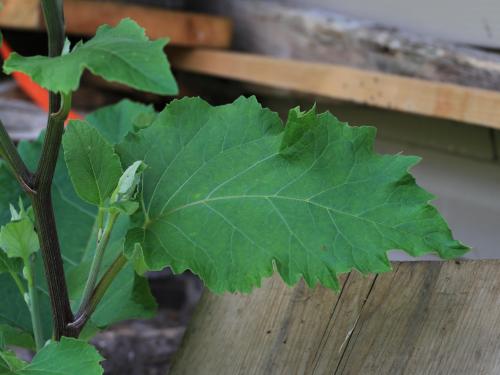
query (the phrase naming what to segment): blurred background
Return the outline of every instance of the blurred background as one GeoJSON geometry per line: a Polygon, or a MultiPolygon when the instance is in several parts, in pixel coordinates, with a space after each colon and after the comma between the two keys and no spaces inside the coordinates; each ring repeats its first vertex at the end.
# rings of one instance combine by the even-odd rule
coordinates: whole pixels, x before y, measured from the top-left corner
{"type": "MultiPolygon", "coordinates": [[[[470,2],[459,0],[410,1],[406,0],[149,0],[77,1],[65,0],[68,35],[73,42],[94,34],[98,25],[105,23],[115,24],[124,17],[131,17],[144,27],[151,38],[169,37],[171,41],[166,50],[181,88],[180,96],[201,96],[213,104],[227,103],[242,95],[256,95],[262,103],[286,118],[288,109],[299,105],[305,109],[316,103],[321,111],[328,110],[352,125],[371,125],[378,129],[377,150],[383,153],[416,154],[424,159],[413,171],[419,184],[437,196],[435,203],[447,220],[456,237],[474,249],[466,257],[476,259],[500,259],[500,24],[500,3],[489,0],[470,2]]],[[[162,310],[158,317],[149,322],[128,322],[100,335],[95,341],[110,359],[105,364],[108,373],[163,373],[181,337],[192,310],[201,292],[201,285],[191,274],[173,278],[167,271],[149,276],[162,310]],[[142,353],[149,356],[147,363],[138,360],[142,353]]],[[[15,140],[34,139],[45,124],[46,116],[29,85],[22,86],[11,77],[3,76],[0,82],[0,115],[15,140]]],[[[42,54],[46,52],[46,41],[38,0],[4,0],[0,23],[4,38],[13,50],[23,54],[42,54]]],[[[81,90],[74,96],[74,110],[82,114],[124,98],[155,104],[158,111],[171,99],[137,92],[85,74],[81,90]]],[[[392,252],[392,260],[413,260],[398,252],[392,252]]],[[[4,43],[1,54],[6,58],[8,51],[4,43]]]]}

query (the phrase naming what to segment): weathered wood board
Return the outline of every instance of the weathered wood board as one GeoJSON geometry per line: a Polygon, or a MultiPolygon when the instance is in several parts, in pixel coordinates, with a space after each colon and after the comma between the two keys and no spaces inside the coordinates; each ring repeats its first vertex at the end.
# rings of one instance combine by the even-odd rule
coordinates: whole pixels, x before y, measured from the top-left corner
{"type": "Polygon", "coordinates": [[[383,108],[481,125],[500,129],[500,92],[411,78],[395,75],[363,70],[339,65],[316,63],[233,52],[203,49],[174,50],[169,54],[173,66],[178,69],[190,72],[210,75],[283,89],[324,97],[364,104],[383,108]]]}
{"type": "Polygon", "coordinates": [[[248,295],[214,295],[208,292],[204,294],[171,369],[170,375],[214,374],[223,375],[305,374],[428,375],[496,375],[500,373],[500,261],[466,261],[462,262],[437,262],[395,263],[393,272],[375,276],[363,277],[355,272],[343,277],[341,294],[319,287],[310,291],[302,283],[293,288],[286,287],[277,277],[266,280],[261,288],[248,295]]]}
{"type": "MultiPolygon", "coordinates": [[[[472,47],[463,43],[457,44],[441,40],[430,24],[434,12],[455,9],[450,0],[441,0],[432,6],[432,12],[421,2],[411,2],[407,0],[353,0],[349,1],[331,0],[223,0],[200,1],[193,0],[191,6],[203,11],[230,17],[234,22],[234,46],[237,50],[291,59],[345,65],[357,68],[482,88],[496,90],[500,87],[500,57],[498,53],[472,47]],[[420,9],[428,20],[419,24],[425,30],[424,35],[410,31],[403,24],[396,27],[389,22],[383,22],[377,15],[398,14],[398,22],[407,17],[415,19],[417,13],[414,8],[420,9]],[[362,4],[364,14],[349,12],[349,7],[362,4]],[[375,9],[382,2],[393,4],[375,9]]],[[[482,13],[477,4],[489,1],[489,7],[499,9],[500,5],[487,0],[477,0],[466,11],[460,8],[451,18],[456,22],[461,16],[482,13]]],[[[465,30],[470,24],[460,23],[460,30],[465,30]]],[[[483,14],[487,12],[483,6],[483,14]]]]}
{"type": "MultiPolygon", "coordinates": [[[[69,34],[86,35],[84,36],[94,35],[97,28],[103,24],[115,25],[122,19],[128,17],[132,18],[145,28],[149,37],[153,39],[168,37],[172,45],[187,46],[199,46],[223,48],[229,47],[232,35],[232,24],[227,18],[177,11],[166,10],[161,8],[108,2],[104,1],[66,0],[64,4],[66,30],[69,34]]],[[[42,13],[39,4],[39,0],[3,0],[4,8],[0,12],[0,27],[44,30],[44,23],[42,13]]]]}

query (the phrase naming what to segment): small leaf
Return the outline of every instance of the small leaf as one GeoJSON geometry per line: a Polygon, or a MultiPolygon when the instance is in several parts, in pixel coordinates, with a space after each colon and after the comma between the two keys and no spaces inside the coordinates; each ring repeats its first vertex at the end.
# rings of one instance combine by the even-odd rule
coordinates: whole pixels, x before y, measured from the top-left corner
{"type": "Polygon", "coordinates": [[[145,261],[144,252],[143,254],[142,244],[145,238],[145,232],[143,228],[131,228],[127,234],[124,247],[124,253],[127,258],[134,266],[135,271],[140,275],[144,274],[148,271],[148,267],[145,261]]]}
{"type": "Polygon", "coordinates": [[[143,128],[148,126],[153,122],[157,115],[153,107],[125,99],[113,105],[103,107],[92,113],[86,116],[86,120],[93,126],[97,128],[103,137],[112,144],[116,144],[121,142],[129,132],[133,131],[137,128],[143,128]]]}
{"type": "Polygon", "coordinates": [[[12,53],[4,65],[4,72],[9,74],[17,70],[26,74],[43,87],[50,91],[68,93],[74,91],[78,88],[81,76],[85,68],[109,81],[121,83],[140,90],[165,95],[174,95],[179,92],[163,49],[167,42],[165,39],[151,41],[147,38],[143,29],[130,19],[124,19],[115,28],[107,25],[99,27],[94,37],[85,43],[80,42],[71,51],[64,55],[56,57],[37,56],[25,57],[12,53]]]}
{"type": "Polygon", "coordinates": [[[66,337],[62,337],[60,342],[56,342],[52,341],[37,353],[30,364],[26,364],[12,373],[16,375],[56,375],[67,374],[90,375],[99,375],[104,373],[100,363],[103,359],[94,347],[84,341],[66,337]]]}
{"type": "Polygon", "coordinates": [[[71,121],[63,137],[64,156],[74,188],[81,198],[90,203],[101,207],[105,205],[105,201],[110,197],[117,184],[122,173],[120,161],[113,148],[99,133],[96,129],[90,126],[85,121],[71,121]]]}
{"type": "Polygon", "coordinates": [[[135,161],[132,165],[128,167],[120,178],[117,186],[112,196],[112,202],[114,203],[132,199],[136,191],[138,185],[140,181],[140,177],[146,166],[142,161],[135,161]]]}
{"type": "Polygon", "coordinates": [[[0,248],[3,249],[9,258],[21,258],[26,264],[29,260],[30,255],[38,251],[39,247],[38,237],[36,233],[32,222],[28,217],[24,216],[21,220],[11,222],[2,227],[0,231],[0,248]]]}

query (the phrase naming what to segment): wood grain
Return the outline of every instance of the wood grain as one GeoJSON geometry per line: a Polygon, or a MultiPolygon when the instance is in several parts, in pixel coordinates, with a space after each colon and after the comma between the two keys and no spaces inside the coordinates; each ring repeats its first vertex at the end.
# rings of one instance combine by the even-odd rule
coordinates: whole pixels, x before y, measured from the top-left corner
{"type": "MultiPolygon", "coordinates": [[[[144,28],[151,39],[163,38],[168,37],[172,45],[183,46],[196,46],[226,48],[230,46],[232,33],[232,24],[227,18],[186,12],[166,10],[162,8],[121,4],[103,1],[65,0],[64,8],[67,33],[88,36],[92,36],[100,25],[105,24],[115,25],[123,18],[132,18],[144,28]]],[[[0,26],[40,30],[44,30],[44,24],[38,0],[8,0],[5,7],[0,13],[0,26]]]]}
{"type": "Polygon", "coordinates": [[[324,97],[337,99],[411,113],[463,122],[500,129],[500,92],[472,88],[458,85],[441,83],[357,69],[338,65],[314,63],[232,52],[201,49],[174,50],[169,56],[174,67],[181,70],[237,80],[324,97]]]}
{"type": "Polygon", "coordinates": [[[495,375],[500,373],[500,261],[467,261],[463,262],[411,262],[395,264],[393,272],[377,276],[363,277],[353,272],[342,280],[343,289],[339,295],[320,287],[309,290],[302,283],[293,288],[286,287],[277,277],[265,281],[262,288],[249,295],[216,295],[205,293],[170,371],[170,375],[191,374],[313,374],[317,375],[330,374],[382,374],[407,375],[432,374],[495,375]]]}

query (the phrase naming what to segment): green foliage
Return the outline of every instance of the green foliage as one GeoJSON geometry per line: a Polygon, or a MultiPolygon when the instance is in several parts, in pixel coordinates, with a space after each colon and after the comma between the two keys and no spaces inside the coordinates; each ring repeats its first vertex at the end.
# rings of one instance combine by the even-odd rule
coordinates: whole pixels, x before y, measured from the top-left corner
{"type": "Polygon", "coordinates": [[[124,84],[137,89],[164,95],[177,94],[177,85],[170,71],[169,64],[162,50],[168,42],[164,39],[153,41],[149,41],[143,29],[130,19],[124,19],[115,27],[104,25],[97,30],[95,37],[84,43],[80,42],[67,54],[52,58],[44,56],[24,57],[14,52],[4,64],[4,72],[9,74],[17,70],[26,74],[43,87],[53,92],[71,93],[78,88],[81,76],[85,68],[107,80],[124,84]]]}
{"type": "Polygon", "coordinates": [[[99,133],[95,128],[89,126],[86,122],[80,121],[71,121],[65,133],[63,140],[64,153],[66,164],[68,168],[70,176],[76,191],[81,198],[89,203],[99,206],[104,207],[105,203],[111,196],[122,174],[122,170],[119,158],[114,152],[112,145],[107,142],[99,133]]]}
{"type": "MultiPolygon", "coordinates": [[[[0,342],[4,342],[4,346],[14,346],[26,348],[31,350],[35,350],[35,344],[32,336],[29,334],[21,330],[17,329],[5,324],[0,324],[0,342]]],[[[0,344],[0,351],[5,348],[0,344]]]]}
{"type": "Polygon", "coordinates": [[[149,126],[153,122],[157,115],[153,107],[125,99],[116,104],[104,107],[90,114],[86,117],[86,121],[92,126],[97,128],[101,134],[106,140],[114,145],[120,143],[129,132],[149,126]]]}
{"type": "MultiPolygon", "coordinates": [[[[310,287],[319,283],[338,291],[338,275],[354,269],[364,274],[391,270],[386,251],[399,248],[414,256],[433,252],[446,259],[462,255],[468,249],[453,238],[445,221],[430,203],[433,197],[418,186],[409,171],[420,159],[416,157],[378,154],[373,151],[375,128],[350,126],[323,112],[291,110],[284,124],[276,114],[264,108],[253,98],[240,98],[231,104],[215,107],[198,98],[175,100],[159,114],[151,107],[125,100],[89,115],[85,121],[72,121],[65,132],[52,185],[52,198],[72,309],[84,307],[95,284],[117,259],[129,262],[116,276],[80,337],[87,339],[100,328],[127,318],[151,316],[156,306],[143,273],[170,266],[177,273],[192,269],[215,292],[249,291],[276,270],[290,286],[303,278],[310,287]]],[[[34,311],[22,275],[27,270],[31,297],[37,279],[44,336],[37,334],[37,345],[50,338],[50,306],[40,258],[31,255],[40,248],[28,210],[9,210],[9,204],[24,196],[6,164],[0,161],[0,300],[0,323],[0,374],[101,374],[100,355],[84,341],[66,338],[46,344],[29,364],[17,359],[7,348],[12,345],[34,348],[29,307],[34,311]]],[[[54,57],[12,55],[3,67],[5,72],[21,71],[52,92],[70,94],[77,89],[84,70],[131,87],[160,94],[175,94],[178,89],[163,51],[166,41],[149,41],[138,24],[126,18],[115,27],[101,26],[94,38],[71,49],[67,43],[63,55],[54,57]]],[[[43,133],[36,142],[21,142],[18,152],[31,170],[35,170],[42,150],[43,133]]]]}
{"type": "Polygon", "coordinates": [[[408,171],[420,159],[399,155],[379,155],[373,152],[374,127],[352,127],[340,122],[329,113],[316,114],[314,110],[304,113],[292,109],[285,127],[276,114],[264,109],[253,98],[241,99],[230,105],[212,107],[200,99],[185,99],[171,103],[148,129],[130,135],[117,148],[124,165],[141,158],[148,166],[143,179],[144,218],[128,237],[128,255],[142,250],[148,269],[160,269],[168,265],[178,272],[190,269],[199,275],[213,291],[248,291],[276,269],[288,284],[296,283],[302,276],[311,287],[318,282],[334,289],[338,288],[337,275],[355,269],[363,273],[387,271],[391,268],[385,252],[392,249],[402,249],[415,256],[436,251],[443,259],[462,255],[468,249],[452,239],[449,228],[434,208],[427,203],[433,197],[417,186],[408,171]]]}
{"type": "MultiPolygon", "coordinates": [[[[80,300],[83,286],[95,249],[97,211],[95,207],[80,199],[73,188],[62,153],[60,153],[54,179],[52,196],[69,289],[72,305],[76,308],[80,300]]],[[[98,307],[93,317],[94,324],[101,328],[125,319],[151,317],[154,313],[156,305],[144,277],[134,274],[132,265],[129,265],[119,274],[105,296],[106,302],[98,307]]],[[[30,314],[18,289],[9,274],[0,272],[0,300],[9,300],[8,304],[0,303],[0,324],[7,324],[22,331],[31,333],[30,314]]],[[[128,218],[123,218],[115,225],[103,266],[108,266],[116,255],[122,251],[123,241],[130,225],[128,218]]],[[[40,155],[43,135],[35,142],[21,142],[19,148],[21,155],[30,168],[34,168],[40,155]]],[[[44,331],[50,339],[51,325],[50,307],[45,283],[42,283],[40,293],[44,323],[44,331]]],[[[0,179],[8,185],[13,182],[13,177],[7,169],[0,168],[0,179]]],[[[14,203],[19,199],[6,190],[6,195],[0,195],[0,203],[7,199],[14,203]]],[[[38,280],[43,280],[41,263],[37,267],[39,274],[38,280]]],[[[21,272],[22,265],[20,261],[18,272],[21,272]]],[[[11,258],[2,257],[0,252],[0,260],[11,258]]]]}
{"type": "Polygon", "coordinates": [[[0,352],[0,374],[19,375],[53,375],[68,374],[91,375],[98,375],[103,373],[100,363],[103,359],[94,347],[83,341],[63,337],[60,342],[51,342],[38,352],[29,364],[16,358],[11,352],[0,352]]]}
{"type": "Polygon", "coordinates": [[[27,262],[31,254],[35,253],[39,248],[38,238],[31,220],[26,215],[18,220],[10,222],[0,229],[0,248],[3,249],[9,258],[20,258],[27,262]]]}

